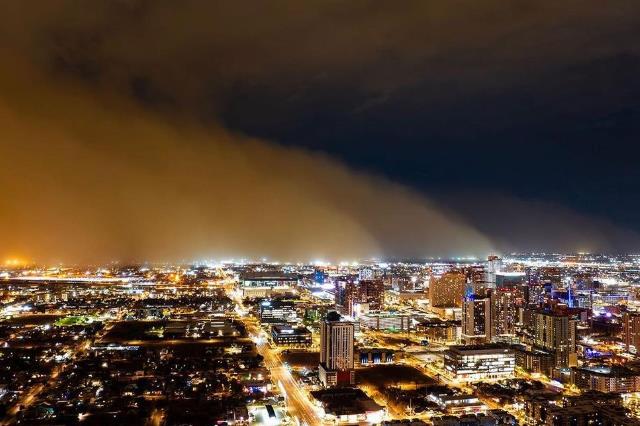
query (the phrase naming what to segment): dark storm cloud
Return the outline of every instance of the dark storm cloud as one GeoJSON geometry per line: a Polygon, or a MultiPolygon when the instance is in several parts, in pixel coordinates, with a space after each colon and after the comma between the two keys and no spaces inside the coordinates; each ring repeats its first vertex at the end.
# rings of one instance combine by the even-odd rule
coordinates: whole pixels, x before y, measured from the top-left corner
{"type": "MultiPolygon", "coordinates": [[[[449,171],[440,175],[473,186],[473,178],[461,171],[474,160],[431,159],[429,150],[456,133],[477,147],[473,132],[491,121],[510,126],[503,114],[491,117],[492,108],[469,110],[459,122],[438,112],[463,110],[467,100],[487,99],[575,64],[624,51],[633,56],[638,48],[631,34],[640,19],[637,2],[621,1],[604,7],[599,1],[381,1],[321,2],[93,1],[62,0],[42,2],[3,2],[0,6],[0,42],[10,53],[3,55],[0,101],[4,131],[3,144],[3,230],[7,247],[49,254],[63,246],[61,257],[147,256],[159,258],[213,254],[242,254],[290,257],[386,254],[400,256],[479,252],[492,248],[488,241],[453,215],[405,188],[352,171],[331,158],[248,138],[225,130],[225,126],[341,154],[361,165],[382,164],[381,171],[393,176],[401,157],[410,158],[410,168],[430,179],[430,170],[420,170],[420,163],[449,171]],[[402,143],[408,137],[418,138],[422,151],[402,143]],[[28,84],[31,73],[45,75],[39,84],[28,84]],[[136,99],[139,107],[105,93],[136,99]],[[371,132],[353,131],[352,121],[371,132]],[[193,118],[207,127],[194,129],[193,118]],[[26,69],[12,67],[24,59],[26,69]]],[[[553,238],[569,217],[550,217],[538,235],[548,235],[547,246],[565,244],[553,238]]],[[[610,247],[599,232],[590,232],[587,238],[596,249],[610,247]]],[[[514,246],[506,235],[498,236],[504,247],[514,246]]]]}
{"type": "Polygon", "coordinates": [[[423,81],[426,73],[434,89],[443,84],[442,90],[457,89],[459,93],[502,88],[505,78],[518,82],[535,73],[572,63],[576,58],[597,57],[612,51],[637,51],[636,39],[627,36],[639,23],[637,2],[626,0],[604,7],[597,1],[473,1],[469,0],[388,2],[382,1],[339,1],[215,2],[188,0],[177,5],[171,1],[93,1],[60,0],[38,3],[6,2],[2,7],[6,37],[18,43],[45,66],[51,66],[87,79],[132,89],[145,96],[195,102],[201,107],[208,103],[223,103],[228,100],[221,96],[239,84],[267,85],[287,91],[317,85],[345,85],[378,94],[423,81]]]}

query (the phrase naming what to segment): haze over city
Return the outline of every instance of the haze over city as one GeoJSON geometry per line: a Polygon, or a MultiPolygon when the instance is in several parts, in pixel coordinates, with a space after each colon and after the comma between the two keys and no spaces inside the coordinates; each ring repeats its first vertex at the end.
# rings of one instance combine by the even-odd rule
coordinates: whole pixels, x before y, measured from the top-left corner
{"type": "Polygon", "coordinates": [[[412,2],[403,5],[333,2],[252,6],[195,2],[99,2],[93,5],[61,0],[32,7],[19,1],[2,4],[0,121],[3,129],[1,159],[3,256],[45,261],[89,262],[118,260],[157,261],[236,256],[289,260],[483,255],[511,251],[633,251],[638,241],[633,167],[635,127],[637,5],[627,1],[605,9],[597,2],[530,3],[412,2]]]}

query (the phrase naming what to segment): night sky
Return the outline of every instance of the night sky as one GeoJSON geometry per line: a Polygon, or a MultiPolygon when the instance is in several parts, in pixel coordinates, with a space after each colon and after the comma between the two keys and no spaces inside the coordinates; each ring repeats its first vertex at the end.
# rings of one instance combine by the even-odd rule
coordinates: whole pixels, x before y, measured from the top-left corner
{"type": "MultiPolygon", "coordinates": [[[[140,206],[100,178],[94,188],[108,204],[132,202],[126,213],[111,213],[108,220],[92,211],[73,222],[59,212],[19,219],[22,226],[11,230],[8,249],[46,258],[64,238],[60,235],[45,240],[36,251],[22,240],[40,241],[44,226],[35,234],[28,229],[36,222],[82,232],[81,249],[60,251],[72,259],[90,247],[102,256],[161,257],[240,254],[288,257],[330,256],[340,247],[340,255],[424,256],[534,250],[637,252],[640,228],[640,176],[636,163],[640,149],[640,4],[636,1],[436,1],[210,2],[184,1],[41,2],[37,7],[8,3],[0,7],[5,24],[0,30],[4,88],[22,87],[27,95],[0,93],[6,109],[28,117],[3,141],[6,157],[23,155],[19,135],[50,116],[42,110],[56,110],[54,120],[70,153],[87,150],[86,156],[105,155],[113,162],[132,153],[141,160],[122,167],[122,182],[132,179],[132,186],[153,192],[146,205],[166,196],[163,185],[183,178],[193,166],[152,168],[175,155],[192,155],[200,169],[222,168],[234,189],[183,182],[193,190],[182,202],[189,210],[175,209],[139,235],[140,206]],[[148,146],[136,139],[122,142],[138,113],[147,122],[169,124],[178,136],[161,148],[172,155],[147,162],[148,146]],[[211,219],[202,216],[221,198],[248,211],[261,200],[272,206],[273,217],[266,220],[257,212],[237,218],[236,211],[211,219]],[[92,104],[81,109],[90,122],[95,114],[100,128],[119,127],[112,140],[94,128],[82,128],[63,111],[75,111],[77,96],[92,104]],[[184,225],[144,245],[133,241],[131,234],[142,241],[177,222],[184,225]],[[45,94],[41,99],[23,75],[38,75],[45,94]],[[234,160],[224,161],[216,154],[221,138],[234,160]],[[248,178],[242,171],[254,164],[262,170],[258,178],[248,178]],[[175,250],[149,250],[181,239],[175,250]],[[278,212],[282,204],[301,213],[278,212]],[[198,137],[181,137],[197,127],[198,137]],[[261,228],[253,240],[247,228],[261,228]],[[124,246],[109,239],[114,235],[127,242],[124,246]],[[266,188],[261,178],[279,182],[266,188]],[[197,215],[198,230],[189,228],[197,215]],[[146,172],[132,174],[136,165],[146,172]],[[106,226],[110,233],[94,232],[106,226]]],[[[62,190],[44,183],[11,191],[0,188],[13,213],[0,215],[7,222],[23,215],[16,192],[30,200],[62,190]]],[[[92,186],[77,188],[71,182],[62,192],[73,202],[84,202],[92,186]]],[[[12,160],[0,181],[7,188],[18,180],[12,160]]],[[[32,152],[42,150],[44,136],[33,136],[32,152]]],[[[58,181],[75,181],[65,166],[58,181]]],[[[198,182],[215,178],[203,173],[198,182]]]]}

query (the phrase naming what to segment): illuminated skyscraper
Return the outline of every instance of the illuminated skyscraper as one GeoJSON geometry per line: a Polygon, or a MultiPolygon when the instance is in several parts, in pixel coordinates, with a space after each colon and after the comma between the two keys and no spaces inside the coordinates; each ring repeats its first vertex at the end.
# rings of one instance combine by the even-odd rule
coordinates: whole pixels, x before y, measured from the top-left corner
{"type": "Polygon", "coordinates": [[[487,274],[486,280],[490,286],[495,286],[496,282],[496,273],[502,269],[502,259],[497,256],[493,255],[488,257],[487,264],[486,274],[487,274]]]}
{"type": "Polygon", "coordinates": [[[523,295],[526,303],[533,305],[539,305],[544,302],[545,299],[548,294],[548,289],[550,292],[550,286],[546,286],[543,284],[538,282],[536,283],[527,284],[525,288],[526,294],[523,295]]]}
{"type": "Polygon", "coordinates": [[[354,380],[354,323],[345,321],[335,312],[330,312],[327,316],[326,320],[321,323],[320,332],[320,360],[319,373],[321,382],[326,386],[342,384],[353,384],[354,380]]]}

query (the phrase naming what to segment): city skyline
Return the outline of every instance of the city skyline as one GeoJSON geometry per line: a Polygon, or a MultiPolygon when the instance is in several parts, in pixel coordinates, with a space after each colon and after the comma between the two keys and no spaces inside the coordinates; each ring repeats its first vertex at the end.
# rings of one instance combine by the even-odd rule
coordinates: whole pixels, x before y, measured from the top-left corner
{"type": "Polygon", "coordinates": [[[90,267],[24,265],[16,263],[0,266],[0,365],[7,384],[0,386],[0,420],[1,424],[90,425],[117,418],[120,423],[166,425],[226,423],[239,426],[303,424],[314,426],[328,423],[397,426],[411,422],[414,426],[511,425],[553,426],[562,423],[640,424],[640,370],[638,330],[640,307],[640,255],[556,254],[537,253],[449,261],[433,259],[410,262],[274,263],[239,261],[129,265],[113,263],[90,267]]]}

